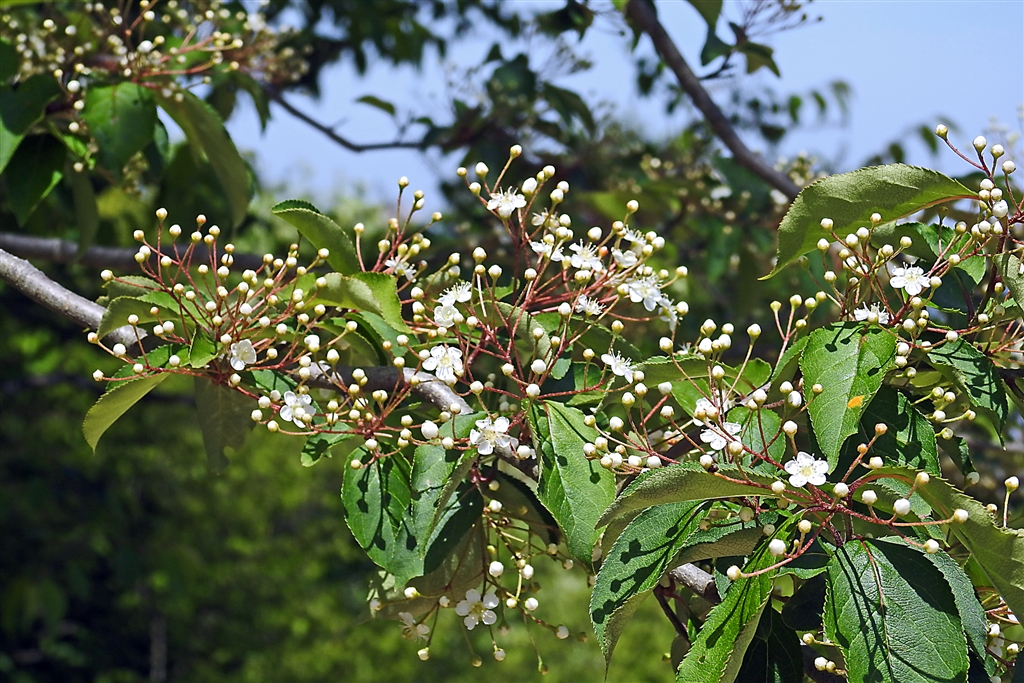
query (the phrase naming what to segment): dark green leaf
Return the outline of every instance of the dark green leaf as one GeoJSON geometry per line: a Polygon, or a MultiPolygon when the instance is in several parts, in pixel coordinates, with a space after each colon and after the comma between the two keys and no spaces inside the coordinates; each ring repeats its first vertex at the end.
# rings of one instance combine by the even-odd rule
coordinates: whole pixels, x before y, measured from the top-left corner
{"type": "MultiPolygon", "coordinates": [[[[411,496],[409,481],[409,465],[400,453],[386,458],[374,458],[360,469],[346,468],[342,494],[342,500],[346,515],[346,521],[355,539],[373,561],[383,568],[389,564],[411,496]]],[[[365,463],[370,456],[364,449],[360,448],[353,454],[365,463]]]]}
{"type": "Polygon", "coordinates": [[[76,255],[80,257],[92,244],[99,225],[99,218],[96,197],[88,172],[78,172],[72,171],[69,177],[71,183],[72,195],[75,212],[75,218],[79,234],[77,251],[76,255]]]}
{"type": "Polygon", "coordinates": [[[751,74],[763,67],[767,68],[777,76],[781,75],[773,57],[773,49],[765,45],[751,42],[744,42],[738,45],[737,50],[745,56],[746,60],[746,73],[751,74]]]}
{"type": "Polygon", "coordinates": [[[596,523],[598,527],[605,525],[618,516],[657,505],[679,502],[719,499],[743,496],[773,496],[770,486],[777,478],[749,472],[743,472],[733,467],[723,467],[716,473],[708,472],[692,461],[677,464],[649,471],[638,476],[600,516],[596,523]]]}
{"type": "Polygon", "coordinates": [[[310,435],[305,442],[300,457],[300,464],[305,467],[311,467],[321,460],[325,456],[330,457],[335,454],[331,450],[340,443],[351,444],[353,449],[363,442],[362,438],[354,434],[320,432],[310,435]]]}
{"type": "MultiPolygon", "coordinates": [[[[1010,529],[999,526],[982,503],[963,493],[941,478],[933,476],[927,485],[918,488],[917,493],[934,510],[936,519],[949,519],[957,509],[966,510],[969,515],[966,522],[949,526],[957,538],[969,549],[994,586],[998,589],[1009,607],[1016,614],[1024,613],[1024,529],[1010,529]]],[[[912,481],[916,474],[913,470],[893,467],[876,470],[876,475],[906,482],[912,481]]]]}
{"type": "Polygon", "coordinates": [[[278,204],[271,209],[272,214],[280,217],[298,229],[299,233],[318,249],[325,248],[330,252],[327,261],[335,270],[344,275],[349,275],[361,272],[362,268],[356,253],[352,237],[330,218],[317,210],[312,204],[299,200],[288,200],[278,204]]]}
{"type": "Polygon", "coordinates": [[[781,614],[783,621],[792,629],[803,631],[816,631],[821,628],[823,621],[823,611],[826,595],[827,576],[823,573],[819,573],[804,582],[791,598],[786,603],[781,614]]]}
{"type": "Polygon", "coordinates": [[[857,457],[856,446],[860,443],[868,443],[875,435],[875,425],[884,423],[888,428],[886,433],[877,437],[870,453],[881,457],[887,462],[904,465],[936,475],[940,473],[936,440],[932,425],[911,403],[901,392],[891,386],[882,386],[861,417],[856,439],[846,441],[840,461],[844,468],[857,457]]]}
{"type": "Polygon", "coordinates": [[[158,385],[170,376],[170,373],[159,373],[114,384],[100,397],[87,413],[82,426],[82,430],[86,441],[94,452],[100,439],[107,429],[136,403],[158,385]]]}
{"type": "Polygon", "coordinates": [[[795,631],[787,626],[779,614],[770,608],[764,610],[753,639],[745,654],[742,666],[736,677],[737,682],[756,681],[760,683],[803,683],[804,679],[803,659],[800,639],[795,631]]]}
{"type": "Polygon", "coordinates": [[[159,98],[159,103],[184,132],[194,152],[205,155],[217,176],[230,207],[232,226],[238,226],[246,216],[251,192],[251,185],[248,165],[243,160],[224,126],[223,122],[212,107],[188,91],[181,93],[181,102],[174,98],[159,98]]]}
{"type": "Polygon", "coordinates": [[[204,330],[197,329],[192,338],[189,357],[189,365],[194,368],[201,368],[206,366],[220,354],[220,348],[218,344],[214,342],[204,330]]]}
{"type": "Polygon", "coordinates": [[[869,224],[871,213],[879,212],[885,221],[895,221],[934,205],[956,199],[973,197],[974,193],[959,183],[935,171],[899,164],[871,167],[822,179],[803,189],[789,209],[780,226],[776,266],[767,277],[773,276],[801,256],[814,250],[819,238],[833,239],[820,226],[821,219],[828,218],[834,222],[833,231],[841,237],[869,224]]]}
{"type": "Polygon", "coordinates": [[[165,310],[154,316],[151,312],[153,304],[140,298],[130,297],[117,297],[110,301],[104,313],[97,331],[101,339],[117,328],[128,324],[127,320],[130,315],[137,315],[139,319],[139,324],[167,319],[173,316],[173,312],[165,310]]]}
{"type": "Polygon", "coordinates": [[[16,89],[0,84],[0,173],[4,170],[16,152],[23,137],[35,123],[42,119],[48,104],[63,93],[55,78],[49,75],[38,74],[29,78],[16,89]]]}
{"type": "Polygon", "coordinates": [[[850,680],[901,683],[931,683],[935,681],[965,681],[969,664],[966,641],[952,594],[942,575],[920,550],[882,540],[863,541],[855,540],[838,549],[828,567],[828,591],[824,613],[825,635],[843,651],[850,680]]]}
{"type": "Polygon", "coordinates": [[[862,414],[880,387],[886,374],[894,365],[896,341],[895,336],[876,327],[867,327],[854,323],[835,323],[812,332],[801,359],[805,385],[822,384],[823,392],[809,399],[808,410],[818,444],[828,460],[831,472],[838,462],[840,448],[847,437],[856,432],[862,414]]]}
{"type": "Polygon", "coordinates": [[[222,471],[228,465],[228,459],[225,449],[230,448],[237,452],[244,443],[252,425],[250,414],[256,403],[224,385],[218,385],[203,377],[195,377],[195,397],[198,422],[210,466],[215,471],[222,471]]]}
{"type": "Polygon", "coordinates": [[[61,179],[67,155],[65,146],[55,138],[49,135],[35,135],[24,139],[17,149],[5,173],[9,195],[9,205],[18,223],[23,226],[41,200],[45,198],[61,179]]]}
{"type": "Polygon", "coordinates": [[[592,624],[606,661],[610,661],[612,653],[624,627],[636,610],[665,573],[674,566],[675,557],[699,529],[700,523],[706,515],[702,502],[683,502],[656,506],[643,511],[629,523],[616,540],[609,553],[604,557],[591,598],[590,613],[592,624]]]}
{"type": "MultiPolygon", "coordinates": [[[[736,680],[747,649],[755,635],[760,618],[770,596],[775,572],[768,571],[748,578],[741,578],[732,583],[722,602],[712,609],[678,670],[676,677],[677,683],[732,683],[736,680]]],[[[750,558],[743,571],[750,573],[772,566],[776,560],[766,549],[766,544],[750,558]]]]}
{"type": "Polygon", "coordinates": [[[18,73],[19,63],[19,57],[17,52],[13,45],[6,39],[0,39],[0,85],[5,85],[9,79],[18,73]]]}
{"type": "Polygon", "coordinates": [[[967,392],[974,407],[990,416],[998,430],[1003,430],[1008,414],[1008,403],[1002,383],[992,362],[969,342],[961,339],[929,350],[928,359],[937,369],[946,370],[959,385],[967,392]]]}
{"type": "Polygon", "coordinates": [[[597,435],[596,430],[585,425],[583,413],[578,410],[552,401],[530,404],[527,415],[541,469],[538,490],[538,498],[552,514],[565,535],[570,554],[588,570],[593,568],[592,552],[597,538],[596,524],[602,512],[612,501],[615,495],[614,476],[594,460],[588,460],[583,452],[583,445],[594,440],[597,435]]]}
{"type": "Polygon", "coordinates": [[[1009,253],[1004,253],[997,261],[1000,275],[1005,285],[1010,291],[1013,298],[1019,305],[1024,306],[1024,265],[1016,255],[1009,253]]]}
{"type": "Polygon", "coordinates": [[[121,177],[123,167],[128,160],[152,141],[157,117],[156,105],[151,90],[134,83],[125,82],[114,85],[88,88],[82,116],[98,145],[98,162],[117,178],[121,177]]]}

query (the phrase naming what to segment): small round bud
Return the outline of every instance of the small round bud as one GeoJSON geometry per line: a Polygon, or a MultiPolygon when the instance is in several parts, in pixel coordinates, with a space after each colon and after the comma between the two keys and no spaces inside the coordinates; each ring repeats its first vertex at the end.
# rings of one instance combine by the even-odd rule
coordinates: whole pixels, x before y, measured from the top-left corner
{"type": "Polygon", "coordinates": [[[924,544],[924,549],[926,553],[930,554],[934,554],[938,553],[940,549],[940,545],[937,541],[933,539],[928,539],[924,544]]]}
{"type": "Polygon", "coordinates": [[[911,506],[909,499],[902,498],[895,501],[893,507],[894,511],[897,515],[902,516],[906,515],[910,512],[911,506]]]}
{"type": "Polygon", "coordinates": [[[984,150],[987,145],[987,139],[983,136],[977,136],[973,141],[973,145],[976,150],[980,151],[984,150]]]}
{"type": "Polygon", "coordinates": [[[796,423],[790,420],[789,420],[784,423],[783,428],[784,433],[789,436],[793,436],[798,432],[798,427],[796,423]]]}
{"type": "Polygon", "coordinates": [[[935,129],[935,134],[942,139],[946,139],[948,132],[948,127],[943,124],[938,124],[935,129]]]}
{"type": "Polygon", "coordinates": [[[930,475],[926,472],[919,472],[915,478],[915,482],[917,486],[924,486],[928,484],[930,480],[930,475]]]}
{"type": "Polygon", "coordinates": [[[1007,492],[1012,492],[1019,488],[1019,478],[1016,476],[1011,476],[1004,481],[1007,492]]]}
{"type": "Polygon", "coordinates": [[[812,523],[806,519],[802,519],[798,525],[798,529],[801,534],[805,535],[811,532],[812,528],[812,523]]]}
{"type": "Polygon", "coordinates": [[[731,565],[727,570],[726,575],[731,581],[735,581],[741,578],[741,571],[739,567],[735,565],[731,565]]]}
{"type": "Polygon", "coordinates": [[[966,522],[969,517],[968,511],[964,509],[956,509],[952,516],[953,521],[958,523],[962,523],[966,522]]]}
{"type": "Polygon", "coordinates": [[[877,494],[872,490],[868,489],[863,491],[861,495],[861,499],[863,503],[869,506],[874,505],[875,502],[877,502],[877,494]]]}
{"type": "Polygon", "coordinates": [[[785,491],[786,487],[785,483],[781,480],[777,480],[772,483],[771,488],[772,492],[777,495],[781,495],[785,491]]]}
{"type": "Polygon", "coordinates": [[[488,568],[488,572],[491,576],[496,578],[500,576],[504,573],[504,565],[499,561],[494,561],[490,563],[488,568]]]}
{"type": "Polygon", "coordinates": [[[833,491],[834,495],[838,498],[842,498],[846,497],[849,493],[849,489],[848,485],[842,482],[840,482],[834,485],[833,491]]]}
{"type": "MultiPolygon", "coordinates": [[[[768,547],[770,554],[776,557],[782,556],[786,551],[787,545],[785,541],[776,538],[770,541],[768,547]]],[[[735,580],[732,576],[729,577],[735,580]]]]}

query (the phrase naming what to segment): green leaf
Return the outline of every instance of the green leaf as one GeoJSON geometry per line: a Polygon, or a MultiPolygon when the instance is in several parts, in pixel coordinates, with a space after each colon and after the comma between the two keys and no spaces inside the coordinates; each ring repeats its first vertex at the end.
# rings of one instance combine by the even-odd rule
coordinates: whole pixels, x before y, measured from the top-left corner
{"type": "MultiPolygon", "coordinates": [[[[383,568],[395,576],[396,583],[400,585],[414,577],[432,571],[440,565],[440,558],[452,550],[480,518],[482,500],[474,488],[454,498],[450,496],[441,501],[446,483],[452,480],[461,455],[459,450],[446,450],[438,443],[426,443],[415,448],[410,479],[410,500],[396,533],[396,539],[383,568]]],[[[458,415],[455,420],[440,427],[442,435],[458,439],[465,438],[483,414],[476,413],[469,415],[458,415]]],[[[457,482],[462,483],[463,477],[459,476],[457,482]]]]}
{"type": "Polygon", "coordinates": [[[391,103],[373,95],[366,95],[357,99],[356,102],[367,104],[382,111],[392,116],[395,116],[396,110],[395,105],[391,103]]]}
{"type": "Polygon", "coordinates": [[[997,429],[1001,431],[1005,425],[1008,413],[1008,404],[1005,391],[996,369],[992,362],[968,341],[960,339],[952,343],[946,343],[928,351],[928,359],[936,369],[945,370],[969,395],[972,406],[991,417],[997,429]]]}
{"type": "Polygon", "coordinates": [[[396,330],[407,333],[410,331],[402,317],[401,303],[398,297],[396,278],[388,274],[372,272],[363,272],[348,276],[330,272],[324,276],[327,281],[326,286],[317,288],[313,301],[330,305],[375,313],[396,330]]]}
{"type": "Polygon", "coordinates": [[[246,216],[251,192],[249,169],[231,139],[221,119],[213,108],[190,92],[181,92],[182,99],[158,97],[159,103],[186,135],[194,154],[202,153],[209,161],[219,181],[230,208],[232,225],[237,227],[246,216]]]}
{"type": "Polygon", "coordinates": [[[156,105],[151,90],[135,83],[123,82],[114,85],[88,88],[82,115],[98,145],[98,162],[119,179],[128,160],[152,141],[157,117],[156,105]]]}
{"type": "Polygon", "coordinates": [[[889,386],[882,386],[861,417],[856,439],[846,441],[840,461],[844,468],[857,457],[856,446],[860,443],[868,443],[875,435],[875,424],[885,424],[888,428],[886,433],[877,437],[870,454],[882,457],[886,462],[900,464],[935,475],[940,474],[937,446],[933,426],[899,390],[889,386]]]}
{"type": "Polygon", "coordinates": [[[744,496],[774,496],[770,488],[776,478],[723,466],[715,473],[708,472],[694,462],[687,461],[643,473],[636,478],[603,513],[597,521],[597,527],[604,526],[616,517],[653,506],[676,502],[710,500],[744,496]]]}
{"type": "MultiPolygon", "coordinates": [[[[988,621],[986,613],[977,596],[972,582],[962,567],[944,550],[934,554],[924,555],[942,574],[952,593],[968,645],[979,658],[985,662],[987,672],[991,675],[995,673],[995,661],[986,651],[988,621]]],[[[894,538],[893,542],[904,542],[894,538]]]]}
{"type": "Polygon", "coordinates": [[[764,610],[755,632],[755,636],[748,647],[744,657],[742,666],[736,677],[736,681],[756,681],[760,683],[803,683],[804,679],[803,658],[800,639],[795,631],[785,624],[780,614],[769,608],[764,610]]]}
{"type": "Polygon", "coordinates": [[[812,332],[800,362],[805,385],[821,384],[823,392],[809,399],[808,410],[819,447],[828,460],[831,472],[838,462],[840,448],[847,437],[856,432],[862,414],[880,387],[885,375],[894,365],[896,341],[895,336],[877,327],[867,327],[854,323],[835,323],[812,332]]]}
{"type": "Polygon", "coordinates": [[[497,327],[507,327],[510,335],[514,329],[515,336],[521,341],[517,345],[520,361],[525,368],[535,358],[546,359],[550,353],[551,349],[549,338],[552,330],[545,328],[540,322],[544,318],[532,315],[523,309],[504,302],[496,302],[495,305],[501,318],[496,315],[492,316],[492,324],[497,327]],[[545,333],[538,337],[532,336],[535,329],[545,333]]]}
{"type": "Polygon", "coordinates": [[[173,319],[175,315],[174,311],[165,310],[154,315],[150,312],[154,306],[152,303],[141,298],[124,296],[115,298],[108,304],[98,327],[97,334],[101,339],[116,329],[128,324],[127,320],[129,316],[133,314],[138,316],[140,324],[162,320],[173,319]]]}
{"type": "MultiPolygon", "coordinates": [[[[999,526],[982,503],[963,493],[941,478],[932,476],[928,484],[917,488],[917,493],[934,511],[937,519],[949,519],[957,509],[965,509],[970,514],[964,523],[950,525],[950,529],[959,541],[970,550],[976,560],[1015,614],[1024,614],[1024,529],[1010,529],[999,526]]],[[[876,470],[874,474],[880,477],[892,477],[910,482],[917,472],[904,468],[891,467],[876,470]]]]}
{"type": "Polygon", "coordinates": [[[82,426],[82,430],[86,441],[94,452],[100,439],[107,429],[136,403],[158,385],[169,377],[171,373],[159,373],[115,384],[96,401],[87,413],[82,426]]]}
{"type": "MultiPolygon", "coordinates": [[[[774,573],[770,571],[733,582],[721,603],[712,609],[677,672],[676,683],[731,683],[736,680],[747,649],[755,635],[759,621],[771,595],[774,573]]],[[[772,566],[776,560],[766,549],[766,543],[750,558],[743,571],[750,573],[772,566]]]]}
{"type": "Polygon", "coordinates": [[[773,49],[768,46],[757,43],[749,42],[744,42],[738,45],[737,50],[745,56],[746,60],[746,73],[751,74],[763,67],[767,68],[777,76],[781,76],[780,72],[773,58],[773,49]]]}
{"type": "Polygon", "coordinates": [[[49,75],[38,74],[29,78],[15,89],[5,85],[0,85],[0,173],[4,170],[15,154],[24,136],[34,124],[41,120],[45,114],[46,106],[63,92],[56,79],[49,75]]]}
{"type": "Polygon", "coordinates": [[[72,170],[69,177],[72,191],[72,196],[75,212],[75,219],[79,233],[77,255],[79,258],[92,244],[99,225],[99,217],[95,193],[88,172],[77,172],[72,170]]]}
{"type": "Polygon", "coordinates": [[[24,225],[41,200],[45,198],[58,183],[63,175],[67,154],[65,146],[55,138],[49,135],[35,135],[27,138],[19,145],[5,174],[7,182],[9,205],[18,223],[24,225]]]}
{"type": "Polygon", "coordinates": [[[597,576],[590,603],[591,622],[606,661],[610,661],[613,650],[626,623],[667,571],[672,568],[676,555],[699,528],[700,523],[706,515],[703,502],[683,502],[656,506],[643,511],[624,529],[604,558],[597,576]]]}
{"type": "Polygon", "coordinates": [[[604,558],[590,602],[591,621],[607,663],[625,625],[666,572],[681,564],[719,556],[747,555],[764,536],[756,522],[730,526],[717,525],[703,531],[699,525],[705,517],[704,501],[660,504],[643,511],[626,526],[604,558]]]}
{"type": "Polygon", "coordinates": [[[895,221],[937,204],[961,198],[969,198],[976,195],[958,182],[934,171],[902,164],[891,164],[863,169],[822,179],[803,189],[789,209],[780,226],[776,266],[765,279],[773,276],[801,256],[814,250],[819,239],[824,238],[832,242],[832,236],[819,226],[823,218],[833,220],[833,231],[841,238],[863,226],[869,226],[871,213],[879,212],[884,221],[895,221]]]}
{"type": "Polygon", "coordinates": [[[204,330],[197,329],[192,338],[189,357],[189,365],[194,368],[201,368],[206,366],[220,354],[220,348],[218,344],[214,342],[204,330]]]}
{"type": "Polygon", "coordinates": [[[357,435],[353,434],[319,432],[309,436],[304,443],[300,456],[300,464],[304,467],[311,467],[321,460],[325,456],[330,457],[336,454],[331,451],[336,446],[344,442],[352,447],[349,452],[362,443],[363,439],[357,435]]]}
{"type": "Polygon", "coordinates": [[[1010,291],[1013,298],[1019,305],[1024,306],[1024,265],[1018,257],[1011,253],[1004,253],[997,261],[1000,275],[1004,283],[1010,291]]]}
{"type": "Polygon", "coordinates": [[[0,39],[0,85],[5,85],[9,79],[18,73],[19,63],[19,57],[17,52],[13,45],[6,39],[0,39]]]}
{"type": "Polygon", "coordinates": [[[552,401],[531,404],[527,412],[530,429],[538,455],[540,470],[538,498],[551,513],[565,535],[570,554],[589,571],[593,571],[592,553],[597,538],[596,523],[602,512],[613,500],[615,493],[614,476],[596,461],[587,459],[583,452],[583,444],[595,440],[597,431],[585,425],[583,413],[578,410],[552,401]]]}
{"type": "MultiPolygon", "coordinates": [[[[409,480],[409,465],[400,453],[386,458],[374,458],[370,463],[359,469],[346,468],[342,491],[342,500],[346,515],[346,521],[355,539],[373,561],[383,568],[387,566],[394,548],[403,519],[411,499],[409,480]]],[[[353,454],[365,462],[369,454],[362,447],[353,454]]]]}
{"type": "Polygon", "coordinates": [[[210,466],[215,471],[222,471],[228,463],[225,447],[237,451],[243,446],[252,425],[250,414],[256,403],[237,392],[223,385],[216,384],[203,377],[195,377],[195,397],[198,423],[210,466]]]}
{"type": "Polygon", "coordinates": [[[312,204],[299,200],[288,200],[278,204],[271,209],[272,214],[280,217],[298,229],[299,233],[318,249],[325,248],[329,250],[328,262],[335,270],[344,275],[351,275],[362,271],[362,266],[357,256],[351,236],[330,218],[317,210],[312,204]]]}
{"type": "Polygon", "coordinates": [[[939,570],[918,549],[881,540],[864,541],[854,540],[838,549],[828,567],[828,590],[824,614],[825,635],[843,651],[850,680],[900,683],[965,682],[969,664],[966,642],[953,596],[939,570]]]}

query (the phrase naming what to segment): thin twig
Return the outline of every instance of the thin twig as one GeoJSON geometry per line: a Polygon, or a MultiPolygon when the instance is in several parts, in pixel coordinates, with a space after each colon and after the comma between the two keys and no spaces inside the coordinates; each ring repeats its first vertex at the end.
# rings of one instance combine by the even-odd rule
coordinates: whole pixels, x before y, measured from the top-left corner
{"type": "Polygon", "coordinates": [[[355,143],[336,133],[332,127],[320,123],[285,100],[282,94],[267,84],[263,88],[268,97],[294,116],[325,135],[334,142],[351,151],[359,153],[367,151],[398,149],[422,149],[422,142],[416,141],[404,141],[398,140],[390,142],[362,144],[355,143]]]}
{"type": "Polygon", "coordinates": [[[675,44],[658,19],[652,0],[630,0],[625,9],[625,15],[650,37],[658,55],[676,77],[682,90],[687,94],[704,117],[713,132],[732,153],[737,163],[746,168],[791,199],[796,197],[801,189],[784,174],[773,168],[744,144],[725,115],[712,99],[697,76],[690,68],[675,44]]]}

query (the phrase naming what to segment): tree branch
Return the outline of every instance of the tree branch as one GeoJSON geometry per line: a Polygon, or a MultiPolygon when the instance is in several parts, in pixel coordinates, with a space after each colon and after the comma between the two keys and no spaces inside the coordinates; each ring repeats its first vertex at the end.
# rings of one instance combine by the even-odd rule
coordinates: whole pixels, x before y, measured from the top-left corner
{"type": "MultiPolygon", "coordinates": [[[[44,306],[83,326],[94,330],[98,328],[106,308],[65,288],[52,280],[29,262],[0,249],[0,278],[15,288],[44,306]]],[[[135,345],[140,337],[145,335],[144,331],[125,325],[111,332],[106,338],[113,343],[120,343],[128,347],[135,345]]]]}
{"type": "Polygon", "coordinates": [[[278,104],[289,113],[320,132],[339,145],[351,151],[359,153],[367,151],[398,149],[419,149],[423,146],[421,142],[402,141],[362,144],[355,143],[336,133],[333,128],[320,123],[288,102],[280,92],[268,85],[263,85],[264,91],[270,99],[278,104]]]}
{"type": "Polygon", "coordinates": [[[773,168],[762,158],[751,151],[740,138],[721,109],[717,106],[687,63],[658,19],[652,0],[629,0],[625,10],[625,15],[650,37],[658,55],[675,75],[681,88],[691,99],[714,133],[732,153],[737,163],[751,171],[770,185],[793,199],[801,189],[785,175],[773,168]]]}
{"type": "MultiPolygon", "coordinates": [[[[95,246],[89,248],[79,256],[77,243],[71,241],[0,232],[0,248],[20,257],[30,259],[42,259],[56,263],[75,263],[95,267],[127,270],[137,268],[138,264],[135,260],[136,249],[126,248],[95,246]]],[[[253,254],[243,254],[235,253],[233,265],[238,268],[258,270],[263,264],[262,256],[253,254]]],[[[180,257],[184,249],[182,245],[175,244],[161,244],[161,254],[176,258],[180,257]]],[[[205,263],[209,258],[209,251],[205,244],[195,244],[192,258],[205,263]]],[[[156,253],[151,258],[155,268],[156,253]]]]}

